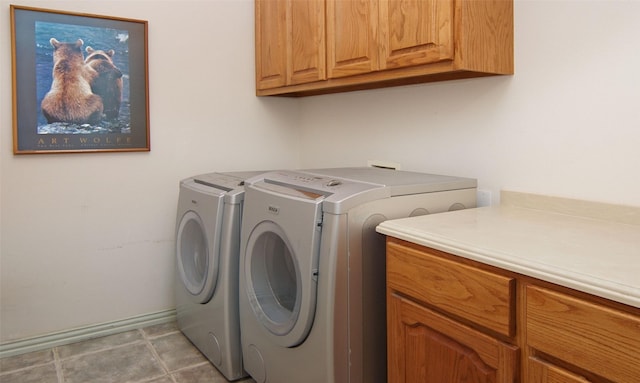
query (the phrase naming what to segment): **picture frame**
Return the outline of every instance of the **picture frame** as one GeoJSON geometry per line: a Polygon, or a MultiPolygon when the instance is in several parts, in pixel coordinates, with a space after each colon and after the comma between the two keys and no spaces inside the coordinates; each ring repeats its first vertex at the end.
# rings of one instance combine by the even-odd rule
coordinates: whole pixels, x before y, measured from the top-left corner
{"type": "Polygon", "coordinates": [[[150,151],[149,103],[148,90],[148,21],[142,20],[10,5],[12,51],[13,121],[13,154],[25,154],[150,151]]]}

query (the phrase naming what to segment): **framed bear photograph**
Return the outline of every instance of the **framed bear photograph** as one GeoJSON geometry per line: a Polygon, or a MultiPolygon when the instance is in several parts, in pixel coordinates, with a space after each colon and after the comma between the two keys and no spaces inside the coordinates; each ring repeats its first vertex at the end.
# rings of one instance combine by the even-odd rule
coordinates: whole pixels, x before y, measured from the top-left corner
{"type": "Polygon", "coordinates": [[[147,21],[11,5],[13,105],[13,154],[30,154],[84,152],[125,152],[150,150],[147,21]]]}

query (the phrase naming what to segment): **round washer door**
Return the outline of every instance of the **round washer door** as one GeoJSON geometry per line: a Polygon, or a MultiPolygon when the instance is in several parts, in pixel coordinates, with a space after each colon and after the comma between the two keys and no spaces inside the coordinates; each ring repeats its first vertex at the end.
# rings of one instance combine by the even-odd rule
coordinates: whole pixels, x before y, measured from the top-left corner
{"type": "MultiPolygon", "coordinates": [[[[244,268],[248,298],[253,312],[259,322],[263,325],[272,341],[284,347],[293,347],[302,343],[308,334],[314,319],[316,300],[317,274],[317,257],[315,253],[303,254],[295,254],[282,228],[272,221],[263,221],[254,228],[248,240],[244,268]]],[[[310,251],[317,251],[317,244],[312,244],[310,251]]]]}
{"type": "Polygon", "coordinates": [[[183,215],[178,228],[176,241],[178,270],[183,285],[197,303],[206,303],[211,299],[217,283],[217,263],[210,258],[215,255],[209,253],[209,241],[207,237],[207,233],[201,217],[195,212],[190,210],[183,215]]]}

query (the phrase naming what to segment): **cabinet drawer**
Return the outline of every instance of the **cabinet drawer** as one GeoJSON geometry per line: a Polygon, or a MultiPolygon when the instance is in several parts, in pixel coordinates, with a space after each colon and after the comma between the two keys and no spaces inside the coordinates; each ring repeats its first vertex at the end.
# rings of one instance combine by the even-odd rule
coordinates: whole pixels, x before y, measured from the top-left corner
{"type": "Polygon", "coordinates": [[[487,271],[468,265],[443,258],[438,255],[430,253],[429,249],[419,250],[390,241],[387,245],[387,283],[390,288],[423,302],[507,336],[513,336],[515,329],[515,306],[514,302],[515,286],[515,279],[487,271]]]}
{"type": "Polygon", "coordinates": [[[640,375],[640,366],[638,362],[640,346],[640,317],[584,300],[536,286],[531,285],[526,287],[526,318],[527,344],[535,349],[556,357],[576,366],[617,382],[637,382],[640,375]]]}
{"type": "Polygon", "coordinates": [[[553,382],[554,383],[590,383],[587,379],[581,376],[574,374],[554,365],[532,357],[529,360],[529,370],[528,382],[535,383],[553,382]]]}

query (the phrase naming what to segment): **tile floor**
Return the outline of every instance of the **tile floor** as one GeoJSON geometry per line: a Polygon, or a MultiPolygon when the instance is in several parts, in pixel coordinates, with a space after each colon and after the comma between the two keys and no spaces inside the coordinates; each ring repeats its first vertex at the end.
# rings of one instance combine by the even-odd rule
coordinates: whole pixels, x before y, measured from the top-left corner
{"type": "MultiPolygon", "coordinates": [[[[5,383],[186,383],[226,383],[227,381],[184,336],[174,322],[149,327],[45,350],[0,359],[0,382],[5,383]]],[[[236,381],[240,383],[256,383],[251,378],[236,381]]]]}

